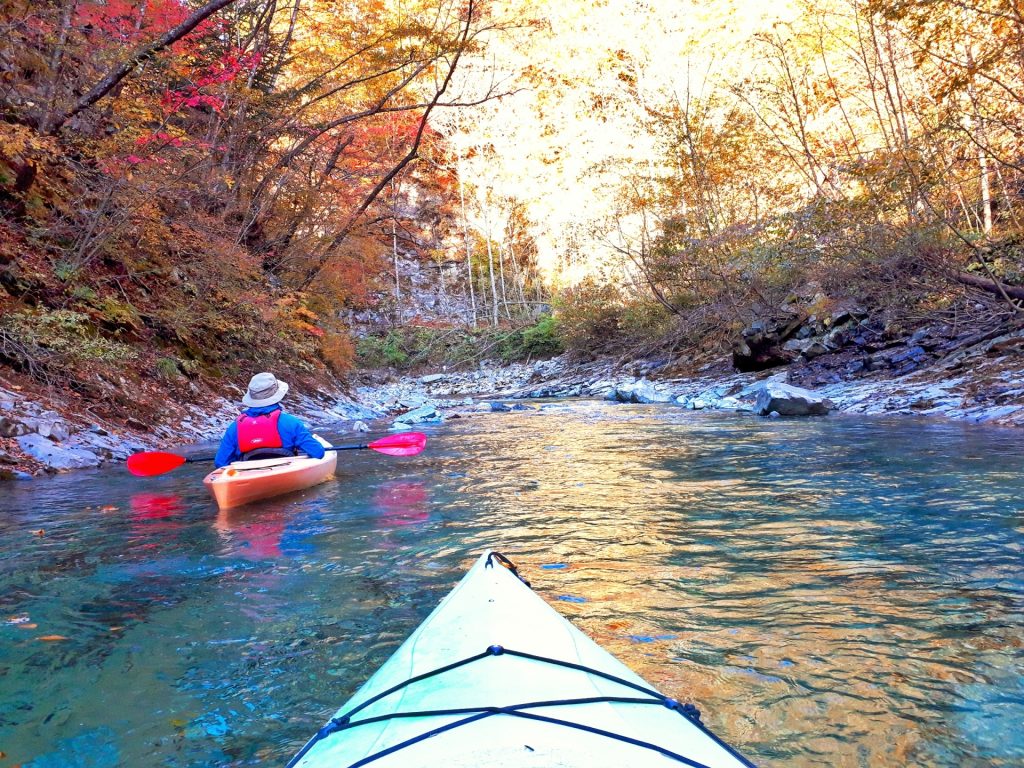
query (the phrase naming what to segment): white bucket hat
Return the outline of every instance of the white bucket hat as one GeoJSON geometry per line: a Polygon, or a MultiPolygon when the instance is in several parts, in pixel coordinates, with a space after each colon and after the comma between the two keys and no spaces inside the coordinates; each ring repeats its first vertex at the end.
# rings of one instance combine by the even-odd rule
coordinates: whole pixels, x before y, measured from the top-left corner
{"type": "Polygon", "coordinates": [[[249,407],[261,407],[275,404],[281,401],[287,393],[289,388],[288,384],[277,379],[271,372],[261,372],[252,377],[248,386],[248,390],[242,398],[242,403],[249,407]]]}

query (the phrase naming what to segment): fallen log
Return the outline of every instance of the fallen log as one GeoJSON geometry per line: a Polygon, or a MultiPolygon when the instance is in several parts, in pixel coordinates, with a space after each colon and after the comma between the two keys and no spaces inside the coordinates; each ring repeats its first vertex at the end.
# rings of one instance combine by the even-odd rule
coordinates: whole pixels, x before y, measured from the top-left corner
{"type": "Polygon", "coordinates": [[[955,273],[954,277],[959,282],[997,295],[1004,296],[1016,299],[1024,300],[1024,286],[1013,286],[991,279],[965,272],[960,271],[955,273]]]}

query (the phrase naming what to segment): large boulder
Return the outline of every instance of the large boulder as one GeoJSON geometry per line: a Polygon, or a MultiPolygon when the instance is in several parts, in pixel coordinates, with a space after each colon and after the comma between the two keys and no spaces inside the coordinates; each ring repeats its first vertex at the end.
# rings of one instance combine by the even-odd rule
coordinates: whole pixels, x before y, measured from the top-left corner
{"type": "Polygon", "coordinates": [[[784,416],[824,415],[834,408],[833,403],[826,398],[811,391],[776,381],[769,380],[761,383],[757,391],[755,414],[768,415],[774,412],[784,416]]]}
{"type": "Polygon", "coordinates": [[[101,458],[91,451],[80,448],[62,447],[39,434],[31,434],[17,438],[18,444],[24,452],[42,462],[51,470],[62,471],[99,466],[102,462],[101,458]]]}
{"type": "Polygon", "coordinates": [[[613,387],[605,396],[606,399],[619,402],[634,403],[664,403],[671,402],[673,398],[671,393],[660,390],[653,384],[645,379],[641,379],[637,381],[624,383],[613,387]]]}
{"type": "Polygon", "coordinates": [[[396,420],[395,424],[413,425],[423,423],[438,423],[442,422],[443,418],[436,405],[429,403],[402,415],[396,420]]]}
{"type": "Polygon", "coordinates": [[[827,354],[830,350],[821,340],[814,338],[792,338],[783,345],[783,350],[796,353],[808,360],[827,354]]]}
{"type": "Polygon", "coordinates": [[[805,319],[803,315],[784,319],[758,320],[742,330],[740,339],[735,340],[732,353],[733,365],[736,370],[743,372],[754,372],[789,364],[796,359],[797,353],[782,346],[793,335],[802,324],[805,319]]]}

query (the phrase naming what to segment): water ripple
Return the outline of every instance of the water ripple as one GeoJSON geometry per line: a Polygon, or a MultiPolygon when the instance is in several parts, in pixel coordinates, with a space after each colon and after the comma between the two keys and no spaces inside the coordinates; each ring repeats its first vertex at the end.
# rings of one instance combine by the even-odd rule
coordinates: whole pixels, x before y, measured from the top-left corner
{"type": "Polygon", "coordinates": [[[345,455],[338,482],[252,508],[217,514],[203,493],[198,466],[144,482],[111,470],[1,488],[0,536],[0,742],[11,764],[44,767],[83,765],[242,766],[283,762],[428,613],[482,548],[500,548],[518,561],[541,594],[595,639],[668,694],[699,704],[712,728],[760,764],[783,766],[1009,766],[1024,763],[1024,523],[1023,449],[1015,432],[903,420],[832,419],[768,421],[659,407],[582,402],[543,411],[478,416],[447,425],[416,460],[345,455]]]}

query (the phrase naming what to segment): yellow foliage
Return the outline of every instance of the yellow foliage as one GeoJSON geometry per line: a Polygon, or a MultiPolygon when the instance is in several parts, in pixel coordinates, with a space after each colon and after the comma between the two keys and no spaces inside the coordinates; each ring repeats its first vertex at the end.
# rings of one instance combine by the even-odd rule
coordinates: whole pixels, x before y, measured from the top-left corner
{"type": "Polygon", "coordinates": [[[347,334],[328,332],[321,337],[319,352],[321,358],[333,373],[340,376],[349,371],[352,367],[355,357],[355,348],[351,339],[347,334]]]}

